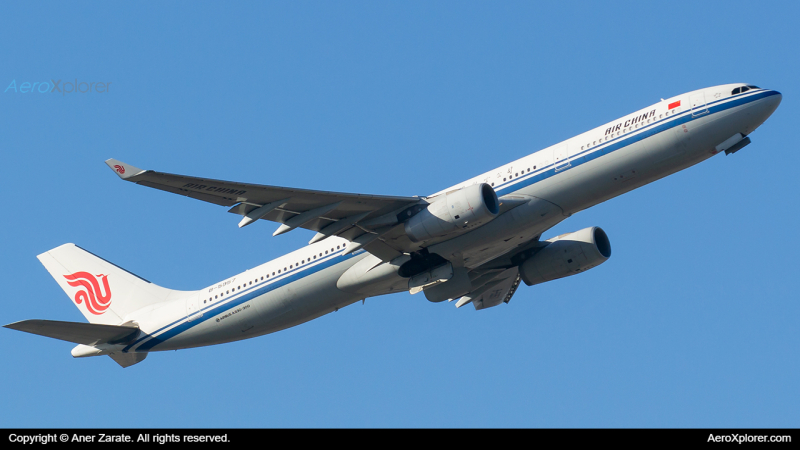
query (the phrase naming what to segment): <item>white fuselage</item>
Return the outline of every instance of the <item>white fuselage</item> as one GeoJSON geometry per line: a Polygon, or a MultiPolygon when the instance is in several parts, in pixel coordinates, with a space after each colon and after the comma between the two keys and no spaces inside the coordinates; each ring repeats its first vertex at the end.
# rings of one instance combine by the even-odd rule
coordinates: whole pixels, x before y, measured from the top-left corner
{"type": "MultiPolygon", "coordinates": [[[[774,90],[754,89],[742,94],[730,95],[736,84],[719,86],[691,92],[668,99],[441,191],[433,196],[476,183],[491,184],[500,198],[511,196],[528,201],[475,230],[429,246],[429,251],[445,258],[462,257],[466,267],[474,268],[494,259],[535,238],[570,215],[705,160],[718,152],[717,146],[738,133],[746,136],[762,124],[776,108],[782,96],[774,90]]],[[[343,255],[348,240],[330,237],[196,292],[187,299],[174,300],[133,316],[143,334],[122,351],[131,352],[170,350],[229,342],[274,332],[308,321],[368,297],[407,290],[407,280],[398,276],[384,280],[374,289],[346,292],[336,287],[344,273],[360,261],[374,257],[364,251],[343,255]]]]}

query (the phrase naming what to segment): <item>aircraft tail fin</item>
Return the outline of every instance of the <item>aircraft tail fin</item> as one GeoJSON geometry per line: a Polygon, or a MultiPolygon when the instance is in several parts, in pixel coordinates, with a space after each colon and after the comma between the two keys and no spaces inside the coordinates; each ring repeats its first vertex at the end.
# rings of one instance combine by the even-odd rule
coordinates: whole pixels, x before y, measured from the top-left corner
{"type": "Polygon", "coordinates": [[[117,325],[129,320],[129,315],[135,311],[150,305],[191,295],[191,291],[180,291],[167,289],[156,285],[73,244],[66,244],[36,256],[90,323],[97,324],[117,325]]]}

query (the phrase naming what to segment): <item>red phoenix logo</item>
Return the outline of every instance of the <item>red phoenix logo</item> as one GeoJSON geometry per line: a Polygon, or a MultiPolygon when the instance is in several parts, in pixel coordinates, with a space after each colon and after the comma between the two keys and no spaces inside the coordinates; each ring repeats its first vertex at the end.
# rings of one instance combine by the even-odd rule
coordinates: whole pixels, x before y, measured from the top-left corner
{"type": "Polygon", "coordinates": [[[107,275],[100,274],[95,276],[87,272],[77,272],[70,275],[64,275],[70,286],[85,288],[76,293],[74,299],[77,304],[84,302],[87,308],[92,314],[99,315],[103,314],[108,308],[111,302],[111,295],[107,275]],[[98,278],[102,279],[103,289],[101,290],[98,278]]]}
{"type": "Polygon", "coordinates": [[[123,166],[119,165],[115,165],[114,167],[117,172],[121,174],[123,174],[125,173],[125,169],[123,166]]]}

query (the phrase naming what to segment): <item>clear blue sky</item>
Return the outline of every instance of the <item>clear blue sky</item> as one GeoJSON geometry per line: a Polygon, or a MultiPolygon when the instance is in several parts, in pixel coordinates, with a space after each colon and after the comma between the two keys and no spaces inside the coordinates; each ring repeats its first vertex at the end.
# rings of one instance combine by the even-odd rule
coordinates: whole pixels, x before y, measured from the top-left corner
{"type": "Polygon", "coordinates": [[[147,8],[105,3],[17,2],[3,4],[0,19],[0,86],[60,79],[112,83],[105,93],[67,95],[0,92],[0,146],[4,161],[2,224],[2,324],[33,318],[83,322],[83,318],[34,256],[71,241],[159,284],[176,289],[197,289],[305,245],[312,233],[300,230],[273,239],[274,226],[263,222],[238,230],[238,218],[220,207],[122,182],[102,162],[113,157],[147,169],[283,186],[390,195],[426,195],[658,101],[664,97],[723,83],[744,82],[782,91],[784,104],[752,137],[753,144],[733,156],[721,156],[576,215],[547,233],[544,237],[599,224],[610,236],[614,255],[606,264],[581,275],[533,287],[521,287],[510,304],[480,312],[405,294],[370,299],[286,331],[238,343],[150,355],[144,363],[122,370],[109,358],[72,359],[71,344],[1,328],[0,427],[800,427],[798,226],[800,206],[797,141],[800,58],[797,2],[501,2],[166,2],[147,8]]]}

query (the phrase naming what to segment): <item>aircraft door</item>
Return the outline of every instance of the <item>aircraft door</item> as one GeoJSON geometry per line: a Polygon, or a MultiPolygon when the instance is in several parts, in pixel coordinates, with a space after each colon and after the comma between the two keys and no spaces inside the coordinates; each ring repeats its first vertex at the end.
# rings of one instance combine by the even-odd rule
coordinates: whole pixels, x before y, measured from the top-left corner
{"type": "Polygon", "coordinates": [[[203,314],[199,307],[199,300],[197,295],[193,295],[187,299],[187,311],[188,321],[190,322],[200,318],[203,314]]]}
{"type": "Polygon", "coordinates": [[[704,96],[704,92],[701,92],[690,95],[690,102],[692,114],[692,117],[696,117],[705,114],[709,112],[704,96]]]}
{"type": "Polygon", "coordinates": [[[569,155],[568,148],[567,144],[561,144],[554,148],[553,153],[553,157],[554,165],[556,172],[563,170],[571,166],[569,159],[569,155]]]}

